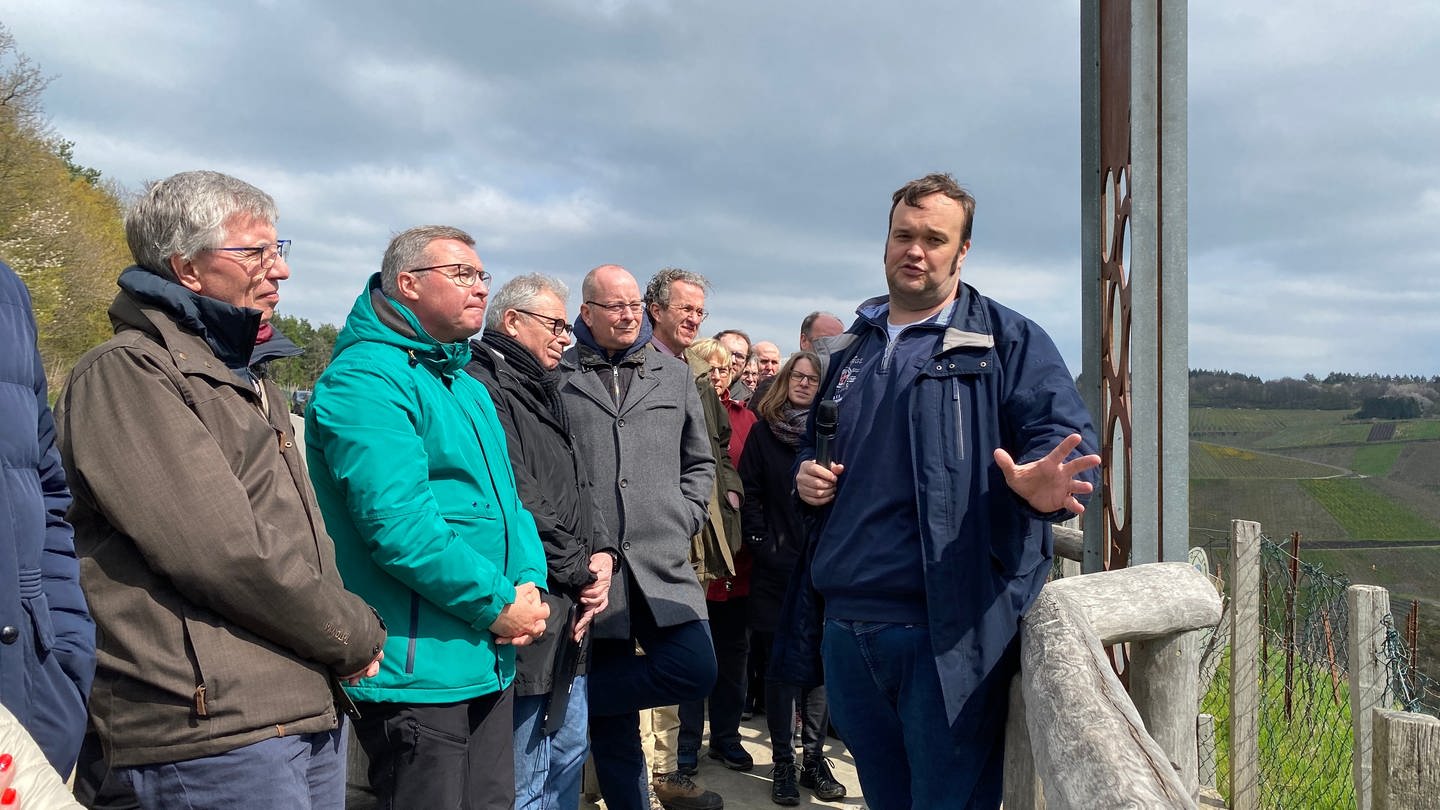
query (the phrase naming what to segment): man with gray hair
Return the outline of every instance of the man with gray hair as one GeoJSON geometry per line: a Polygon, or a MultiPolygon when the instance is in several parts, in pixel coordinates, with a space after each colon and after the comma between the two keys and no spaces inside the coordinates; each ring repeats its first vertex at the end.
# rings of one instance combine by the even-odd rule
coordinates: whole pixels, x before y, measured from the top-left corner
{"type": "Polygon", "coordinates": [[[608,592],[618,553],[599,514],[588,474],[581,464],[563,399],[559,396],[557,367],[573,329],[566,319],[566,286],[558,280],[532,273],[511,279],[492,296],[486,311],[486,329],[480,339],[471,341],[471,359],[465,370],[487,386],[504,430],[521,500],[536,522],[547,560],[547,592],[541,598],[551,608],[545,633],[536,643],[517,649],[514,705],[516,808],[578,808],[581,778],[588,751],[588,713],[585,658],[589,645],[588,626],[608,604],[608,592]]]}
{"type": "Polygon", "coordinates": [[[509,808],[515,795],[512,713],[515,648],[543,636],[548,609],[538,595],[546,580],[544,555],[533,519],[521,504],[496,407],[483,384],[462,372],[471,355],[468,339],[483,326],[489,277],[464,230],[426,225],[399,233],[354,305],[306,410],[307,451],[319,504],[335,540],[340,570],[349,586],[372,601],[393,632],[379,675],[348,691],[360,710],[356,736],[370,757],[369,777],[382,808],[509,808]]]}
{"type": "Polygon", "coordinates": [[[249,184],[214,171],[181,173],[151,185],[126,214],[125,230],[136,264],[119,274],[120,291],[108,311],[117,334],[76,363],[57,407],[60,448],[75,500],[69,513],[81,562],[81,582],[98,628],[98,666],[92,694],[91,713],[115,780],[146,808],[255,806],[340,809],[344,805],[345,739],[332,688],[338,680],[355,681],[376,674],[386,636],[384,626],[366,603],[345,589],[294,439],[284,396],[262,372],[267,360],[299,352],[270,326],[281,282],[289,277],[288,240],[277,239],[273,198],[249,184]]]}
{"type": "Polygon", "coordinates": [[[675,267],[667,267],[657,272],[647,285],[644,299],[653,329],[652,344],[665,353],[675,357],[683,357],[684,350],[698,338],[699,329],[708,314],[704,307],[709,281],[701,274],[675,267]]]}

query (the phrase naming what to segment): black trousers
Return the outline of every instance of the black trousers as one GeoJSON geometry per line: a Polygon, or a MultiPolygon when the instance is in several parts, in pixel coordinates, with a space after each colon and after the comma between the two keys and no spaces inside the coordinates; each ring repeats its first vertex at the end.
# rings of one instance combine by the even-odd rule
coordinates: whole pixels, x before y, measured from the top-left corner
{"type": "Polygon", "coordinates": [[[355,722],[356,738],[370,759],[369,777],[379,810],[407,810],[411,808],[434,808],[438,810],[486,810],[513,807],[515,795],[514,764],[513,687],[458,703],[436,704],[356,703],[362,718],[355,722]]]}
{"type": "Polygon", "coordinates": [[[633,640],[594,639],[588,677],[591,743],[591,751],[602,796],[610,810],[648,810],[650,773],[643,756],[638,731],[638,710],[678,704],[707,695],[715,682],[716,664],[707,621],[695,620],[668,627],[658,627],[642,595],[632,592],[630,618],[633,640]],[[646,654],[635,655],[636,641],[646,654]]]}
{"type": "MultiPolygon", "coordinates": [[[[717,665],[717,678],[708,698],[711,748],[717,748],[731,743],[740,744],[739,726],[746,693],[746,674],[749,649],[747,612],[748,597],[738,597],[723,601],[706,601],[717,665]]],[[[699,752],[706,712],[706,700],[696,700],[679,704],[679,725],[678,750],[688,752],[699,752]]]]}
{"type": "MultiPolygon", "coordinates": [[[[801,723],[801,739],[805,760],[817,759],[822,756],[829,723],[828,705],[824,685],[806,689],[795,685],[767,679],[765,690],[765,707],[767,723],[771,735],[772,761],[777,763],[794,761],[795,720],[798,707],[801,723]]],[[[774,634],[755,631],[755,644],[769,650],[773,642],[774,634]]]]}

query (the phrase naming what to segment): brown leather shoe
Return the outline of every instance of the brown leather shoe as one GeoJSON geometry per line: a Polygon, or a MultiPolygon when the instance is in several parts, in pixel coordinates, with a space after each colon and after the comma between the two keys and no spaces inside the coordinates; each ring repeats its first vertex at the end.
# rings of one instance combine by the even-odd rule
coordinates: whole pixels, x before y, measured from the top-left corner
{"type": "Polygon", "coordinates": [[[689,776],[677,771],[656,777],[653,784],[654,793],[666,810],[723,810],[724,804],[722,797],[717,793],[701,788],[689,776]]]}

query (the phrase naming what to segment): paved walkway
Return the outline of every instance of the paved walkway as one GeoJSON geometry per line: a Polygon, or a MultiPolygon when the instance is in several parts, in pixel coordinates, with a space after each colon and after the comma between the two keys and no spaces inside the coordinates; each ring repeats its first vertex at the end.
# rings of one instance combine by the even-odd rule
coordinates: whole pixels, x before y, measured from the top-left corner
{"type": "MultiPolygon", "coordinates": [[[[726,810],[758,810],[762,808],[772,809],[779,807],[770,801],[771,782],[768,776],[771,766],[768,736],[763,715],[759,715],[741,725],[742,742],[757,764],[751,772],[730,771],[721,763],[706,756],[708,748],[702,748],[697,783],[717,792],[724,798],[726,810]]],[[[829,808],[863,808],[864,804],[855,772],[853,760],[840,742],[832,738],[827,742],[826,753],[831,761],[835,778],[847,787],[847,798],[833,802],[820,802],[808,789],[800,788],[800,807],[829,808]]],[[[356,771],[352,765],[351,784],[347,799],[347,809],[352,810],[372,810],[376,803],[367,789],[353,783],[363,779],[363,764],[356,771]]],[[[605,805],[581,800],[581,810],[597,810],[605,805]]],[[[358,747],[352,738],[351,745],[358,747]]]]}
{"type": "MultiPolygon", "coordinates": [[[[773,810],[779,806],[770,801],[771,781],[769,777],[771,766],[769,739],[763,714],[741,724],[742,743],[755,760],[754,770],[747,772],[733,771],[706,755],[708,748],[701,749],[699,772],[695,778],[697,783],[720,794],[724,800],[726,810],[773,810]]],[[[833,802],[823,802],[816,799],[812,792],[802,787],[799,807],[830,808],[837,810],[841,808],[863,808],[864,804],[852,758],[839,740],[832,738],[826,744],[826,755],[830,759],[835,777],[847,788],[847,797],[833,802]]],[[[592,803],[581,800],[581,810],[593,810],[604,807],[603,803],[592,803]]]]}

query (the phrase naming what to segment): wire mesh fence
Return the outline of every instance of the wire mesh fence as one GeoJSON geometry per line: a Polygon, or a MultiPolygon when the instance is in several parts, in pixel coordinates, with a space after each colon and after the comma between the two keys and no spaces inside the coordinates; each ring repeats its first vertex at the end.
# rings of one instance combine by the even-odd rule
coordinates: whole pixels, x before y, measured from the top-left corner
{"type": "MultiPolygon", "coordinates": [[[[1381,656],[1388,672],[1385,702],[1397,710],[1428,714],[1440,718],[1440,681],[1417,669],[1415,651],[1396,628],[1392,616],[1385,616],[1385,638],[1382,645],[1381,656]]],[[[1415,613],[1411,613],[1411,621],[1413,625],[1415,613]]]]}
{"type": "MultiPolygon", "coordinates": [[[[1356,808],[1353,769],[1354,734],[1350,701],[1348,579],[1299,558],[1298,535],[1282,545],[1262,536],[1260,546],[1259,609],[1258,636],[1260,655],[1256,693],[1258,700],[1258,777],[1252,785],[1263,809],[1356,808]]],[[[1225,593],[1225,610],[1219,625],[1202,636],[1199,754],[1201,785],[1211,785],[1228,802],[1232,794],[1230,775],[1232,682],[1230,652],[1231,596],[1223,575],[1228,564],[1215,565],[1217,582],[1225,593]]],[[[1379,658],[1388,673],[1384,705],[1393,709],[1440,716],[1440,680],[1419,668],[1416,656],[1416,609],[1412,608],[1407,620],[1386,616],[1379,658]]],[[[1058,559],[1054,576],[1062,576],[1058,559]]]]}
{"type": "MultiPolygon", "coordinates": [[[[1262,808],[1346,808],[1355,806],[1351,761],[1353,740],[1346,659],[1348,622],[1345,593],[1350,581],[1299,559],[1289,550],[1262,537],[1260,589],[1260,657],[1258,693],[1258,795],[1262,808]]],[[[1216,758],[1216,785],[1222,796],[1230,797],[1229,739],[1231,687],[1229,657],[1227,649],[1214,657],[1213,672],[1201,702],[1201,712],[1215,716],[1215,734],[1211,754],[1216,758]]]]}

